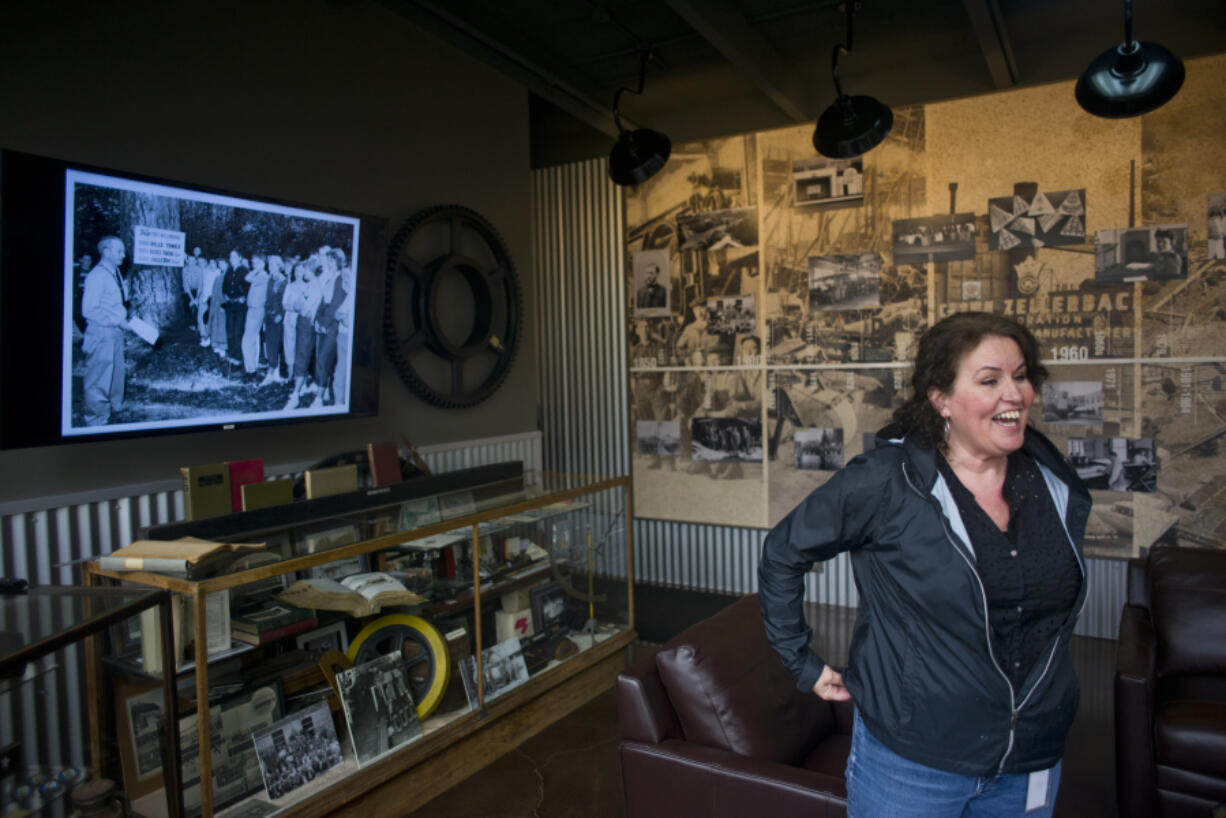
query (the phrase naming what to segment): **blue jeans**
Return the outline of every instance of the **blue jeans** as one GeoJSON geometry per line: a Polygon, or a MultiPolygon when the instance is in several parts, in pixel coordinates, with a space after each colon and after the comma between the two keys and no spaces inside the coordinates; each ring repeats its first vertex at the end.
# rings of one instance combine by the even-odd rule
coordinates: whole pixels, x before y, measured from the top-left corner
{"type": "Polygon", "coordinates": [[[945,772],[902,758],[868,733],[857,709],[855,715],[852,744],[846,771],[848,798],[848,818],[1031,818],[1050,818],[1058,789],[1061,763],[1050,770],[1042,806],[1026,813],[1027,796],[1030,774],[1023,773],[978,777],[945,772]]]}

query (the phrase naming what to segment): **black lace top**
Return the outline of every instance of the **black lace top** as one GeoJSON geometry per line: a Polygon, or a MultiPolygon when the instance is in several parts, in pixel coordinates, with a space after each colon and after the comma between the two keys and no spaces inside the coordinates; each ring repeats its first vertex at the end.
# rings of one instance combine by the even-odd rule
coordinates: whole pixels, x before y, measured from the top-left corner
{"type": "Polygon", "coordinates": [[[1082,578],[1077,559],[1039,468],[1029,456],[1016,452],[1009,455],[1002,492],[1011,512],[1008,530],[1002,532],[960,481],[944,457],[938,457],[938,467],[948,483],[970,539],[987,598],[994,656],[1017,692],[1035,664],[1046,659],[1052,639],[1074,606],[1082,578]]]}

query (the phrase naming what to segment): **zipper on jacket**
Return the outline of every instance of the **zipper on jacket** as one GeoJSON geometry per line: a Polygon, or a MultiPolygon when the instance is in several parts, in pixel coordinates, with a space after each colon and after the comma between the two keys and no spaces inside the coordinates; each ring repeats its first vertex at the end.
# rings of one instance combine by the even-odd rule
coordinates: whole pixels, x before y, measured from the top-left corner
{"type": "Polygon", "coordinates": [[[913,491],[935,507],[941,521],[942,529],[951,545],[966,563],[979,588],[983,608],[984,636],[988,654],[994,667],[1005,682],[1009,692],[1011,716],[1008,743],[998,765],[998,774],[1003,772],[1005,763],[1012,751],[1015,741],[1015,732],[1020,708],[1016,704],[1016,695],[1011,681],[1000,666],[991,643],[989,616],[985,588],[979,573],[970,559],[956,541],[948,525],[948,521],[940,504],[935,497],[920,490],[910,478],[905,461],[901,465],[904,478],[913,491]]]}

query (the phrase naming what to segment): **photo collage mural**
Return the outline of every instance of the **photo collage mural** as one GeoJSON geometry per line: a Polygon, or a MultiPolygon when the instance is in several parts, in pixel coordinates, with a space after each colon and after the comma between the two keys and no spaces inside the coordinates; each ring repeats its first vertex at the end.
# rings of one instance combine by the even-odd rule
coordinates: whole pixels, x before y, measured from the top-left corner
{"type": "Polygon", "coordinates": [[[867,450],[908,392],[915,344],[929,324],[955,311],[988,311],[1014,317],[1037,335],[1050,374],[1030,419],[1065,452],[1095,495],[1086,544],[1090,556],[1127,558],[1158,542],[1216,547],[1226,543],[1226,246],[1226,104],[1218,78],[1226,73],[1226,55],[1189,61],[1186,84],[1174,101],[1143,118],[1096,119],[1076,107],[1070,82],[898,109],[888,140],[861,158],[834,161],[814,154],[811,124],[675,146],[663,171],[624,193],[635,512],[642,517],[735,526],[771,527],[850,459],[867,450]]]}

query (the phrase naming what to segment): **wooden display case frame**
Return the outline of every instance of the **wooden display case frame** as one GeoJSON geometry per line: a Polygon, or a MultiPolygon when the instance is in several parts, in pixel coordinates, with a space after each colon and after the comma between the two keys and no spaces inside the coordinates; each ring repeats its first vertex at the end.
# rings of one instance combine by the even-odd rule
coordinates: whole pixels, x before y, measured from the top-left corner
{"type": "MultiPolygon", "coordinates": [[[[122,581],[182,594],[193,608],[196,702],[208,701],[207,595],[346,558],[377,552],[405,541],[470,527],[474,555],[479,549],[481,523],[590,495],[621,489],[625,522],[627,621],[615,634],[492,701],[486,703],[481,669],[482,628],[474,627],[473,652],[478,662],[478,694],[481,705],[375,763],[340,778],[327,774],[305,786],[309,795],[283,808],[277,815],[316,816],[337,814],[369,817],[373,813],[402,815],[423,804],[609,688],[625,665],[625,650],[636,637],[634,618],[634,558],[630,477],[601,478],[582,475],[558,475],[585,482],[573,488],[545,492],[487,510],[314,553],[239,572],[196,581],[147,572],[101,570],[95,562],[86,563],[84,573],[88,586],[122,581]]],[[[208,718],[198,723],[202,818],[213,817],[211,740],[208,718]]],[[[456,608],[471,609],[474,623],[481,623],[482,591],[478,560],[473,559],[472,600],[462,600],[456,608]]]]}

